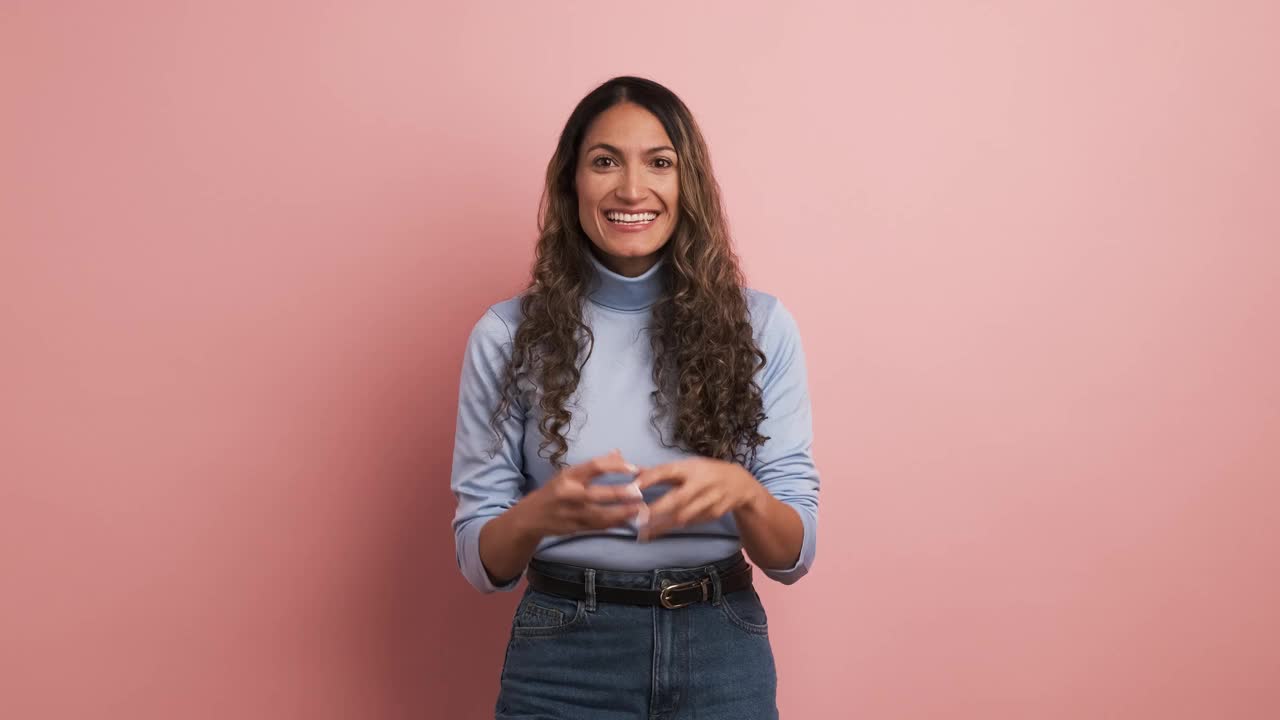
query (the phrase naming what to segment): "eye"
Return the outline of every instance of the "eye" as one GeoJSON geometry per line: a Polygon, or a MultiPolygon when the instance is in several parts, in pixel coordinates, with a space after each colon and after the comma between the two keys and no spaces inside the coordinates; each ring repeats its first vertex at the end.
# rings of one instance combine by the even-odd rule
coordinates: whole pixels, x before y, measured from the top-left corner
{"type": "Polygon", "coordinates": [[[607,167],[601,164],[601,161],[612,161],[613,159],[608,156],[601,155],[596,157],[592,162],[593,165],[597,167],[607,167]]]}
{"type": "Polygon", "coordinates": [[[659,167],[664,169],[672,167],[673,163],[668,159],[664,157],[660,157],[655,159],[655,163],[667,163],[664,165],[659,165],[659,167]]]}

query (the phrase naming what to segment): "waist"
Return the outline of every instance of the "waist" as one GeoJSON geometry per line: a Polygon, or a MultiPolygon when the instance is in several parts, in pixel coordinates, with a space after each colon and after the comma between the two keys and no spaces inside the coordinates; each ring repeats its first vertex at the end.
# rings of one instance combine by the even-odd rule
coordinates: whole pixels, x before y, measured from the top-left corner
{"type": "Polygon", "coordinates": [[[542,560],[535,556],[529,563],[529,567],[541,574],[559,580],[577,583],[583,582],[587,568],[594,568],[596,585],[618,588],[652,589],[660,586],[662,580],[669,580],[677,583],[706,575],[713,570],[720,575],[728,575],[749,563],[740,549],[725,556],[692,566],[679,566],[659,567],[646,570],[620,570],[542,560]]]}
{"type": "Polygon", "coordinates": [[[725,558],[742,549],[740,538],[735,535],[695,534],[665,535],[646,543],[637,542],[633,536],[601,534],[546,538],[532,557],[537,560],[605,570],[647,572],[658,569],[700,567],[725,558]]]}

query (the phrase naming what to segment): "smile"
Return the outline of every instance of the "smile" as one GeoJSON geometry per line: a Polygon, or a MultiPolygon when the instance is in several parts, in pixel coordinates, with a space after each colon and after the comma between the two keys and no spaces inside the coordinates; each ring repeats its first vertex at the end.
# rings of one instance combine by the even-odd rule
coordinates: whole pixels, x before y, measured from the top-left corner
{"type": "Polygon", "coordinates": [[[655,221],[659,213],[651,211],[634,213],[626,213],[615,211],[609,211],[604,214],[607,221],[617,229],[625,231],[633,231],[645,229],[655,221]]]}

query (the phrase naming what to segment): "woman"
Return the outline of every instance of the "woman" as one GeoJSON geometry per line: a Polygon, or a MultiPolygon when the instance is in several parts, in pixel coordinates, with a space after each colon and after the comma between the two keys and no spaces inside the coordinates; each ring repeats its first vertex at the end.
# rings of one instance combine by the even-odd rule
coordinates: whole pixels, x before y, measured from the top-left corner
{"type": "Polygon", "coordinates": [[[496,707],[498,718],[776,718],[776,675],[765,615],[743,550],[766,577],[794,584],[814,561],[819,480],[810,452],[812,431],[804,356],[794,318],[775,297],[743,286],[704,140],[689,110],[669,89],[643,78],[612,78],[586,96],[571,113],[548,167],[532,279],[523,293],[490,307],[474,326],[465,351],[451,484],[459,505],[453,522],[459,568],[480,592],[513,591],[522,576],[529,580],[513,618],[496,707]]]}

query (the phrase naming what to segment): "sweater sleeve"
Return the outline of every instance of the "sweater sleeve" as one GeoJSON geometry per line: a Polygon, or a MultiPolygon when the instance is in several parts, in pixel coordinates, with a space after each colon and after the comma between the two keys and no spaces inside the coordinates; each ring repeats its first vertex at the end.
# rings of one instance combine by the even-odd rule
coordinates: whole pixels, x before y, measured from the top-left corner
{"type": "Polygon", "coordinates": [[[816,553],[819,477],[811,453],[813,439],[810,396],[808,391],[806,362],[797,325],[793,316],[780,301],[776,301],[762,332],[761,344],[767,360],[760,377],[765,418],[758,431],[770,439],[757,449],[757,455],[749,470],[771,494],[797,511],[803,523],[803,540],[797,562],[789,568],[759,568],[767,576],[786,585],[794,584],[811,569],[816,553]]]}
{"type": "Polygon", "coordinates": [[[523,458],[521,450],[524,428],[524,409],[515,403],[502,421],[500,442],[491,428],[490,419],[499,401],[504,370],[511,348],[511,335],[506,322],[490,308],[474,325],[466,346],[461,373],[451,479],[451,488],[458,504],[452,523],[454,531],[457,563],[465,579],[481,593],[514,591],[524,572],[502,585],[496,584],[482,563],[479,550],[479,536],[482,526],[512,507],[523,494],[523,458]]]}

